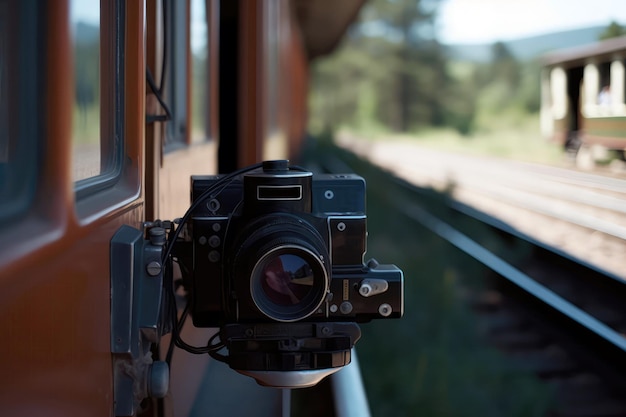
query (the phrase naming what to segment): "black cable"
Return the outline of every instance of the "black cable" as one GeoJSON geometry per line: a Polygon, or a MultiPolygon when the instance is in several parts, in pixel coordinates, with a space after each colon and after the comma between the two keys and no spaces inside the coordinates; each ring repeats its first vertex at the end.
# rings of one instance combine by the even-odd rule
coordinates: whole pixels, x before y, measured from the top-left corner
{"type": "Polygon", "coordinates": [[[146,67],[146,78],[148,85],[155,96],[161,107],[165,111],[165,115],[146,115],[146,122],[148,123],[160,121],[168,121],[172,119],[170,110],[167,104],[163,101],[162,95],[161,88],[156,86],[156,83],[151,72],[149,68],[146,67]]]}
{"type": "Polygon", "coordinates": [[[176,240],[179,236],[182,230],[184,225],[188,220],[194,210],[202,203],[219,187],[226,185],[240,175],[261,167],[263,163],[259,163],[254,165],[244,168],[238,170],[225,176],[219,180],[202,193],[191,205],[180,220],[174,233],[169,238],[168,244],[162,259],[164,263],[170,255],[174,244],[176,240]]]}
{"type": "Polygon", "coordinates": [[[161,3],[162,7],[163,23],[163,50],[161,66],[161,78],[158,88],[150,69],[146,66],[146,76],[148,84],[166,115],[146,115],[146,123],[161,122],[172,120],[171,112],[168,105],[163,101],[163,91],[165,87],[166,81],[168,42],[172,41],[168,37],[168,17],[166,1],[164,0],[161,3]]]}
{"type": "Polygon", "coordinates": [[[158,95],[161,96],[165,85],[166,76],[167,62],[168,43],[171,39],[168,39],[168,16],[167,9],[166,0],[162,0],[161,5],[162,5],[163,25],[163,37],[164,41],[163,46],[162,62],[161,75],[161,81],[158,90],[158,95]]]}

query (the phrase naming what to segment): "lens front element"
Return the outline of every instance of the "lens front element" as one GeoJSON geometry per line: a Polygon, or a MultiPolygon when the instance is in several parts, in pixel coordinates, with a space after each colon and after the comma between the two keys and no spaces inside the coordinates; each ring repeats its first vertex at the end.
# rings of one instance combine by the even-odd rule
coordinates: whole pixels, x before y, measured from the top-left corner
{"type": "Polygon", "coordinates": [[[267,263],[260,276],[263,291],[268,300],[278,305],[294,305],[300,303],[310,291],[313,285],[314,281],[313,271],[309,263],[301,257],[293,254],[284,254],[276,257],[267,263]]]}
{"type": "Polygon", "coordinates": [[[319,308],[323,301],[328,287],[328,275],[320,258],[306,248],[294,245],[284,245],[275,248],[264,254],[255,265],[251,275],[251,292],[252,298],[258,309],[267,316],[275,320],[286,322],[300,320],[314,313],[319,308]]]}

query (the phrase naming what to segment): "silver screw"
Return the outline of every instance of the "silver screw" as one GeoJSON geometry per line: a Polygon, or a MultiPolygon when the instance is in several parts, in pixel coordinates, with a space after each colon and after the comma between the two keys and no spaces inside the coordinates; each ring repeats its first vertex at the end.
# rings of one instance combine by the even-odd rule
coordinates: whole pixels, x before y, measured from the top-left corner
{"type": "Polygon", "coordinates": [[[160,274],[162,269],[162,267],[160,263],[156,261],[152,261],[147,265],[146,269],[147,273],[151,276],[156,276],[160,274]]]}
{"type": "Polygon", "coordinates": [[[392,312],[392,308],[389,304],[385,303],[384,303],[380,305],[378,310],[382,317],[388,317],[392,312]]]}

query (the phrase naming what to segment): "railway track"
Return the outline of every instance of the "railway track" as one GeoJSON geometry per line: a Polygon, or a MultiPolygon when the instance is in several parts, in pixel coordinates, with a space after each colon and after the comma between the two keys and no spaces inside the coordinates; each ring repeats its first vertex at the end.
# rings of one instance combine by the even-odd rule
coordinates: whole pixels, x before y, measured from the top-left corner
{"type": "MultiPolygon", "coordinates": [[[[511,366],[532,371],[552,387],[555,401],[549,412],[550,416],[626,416],[626,400],[623,395],[626,388],[626,310],[623,306],[626,299],[626,283],[619,277],[536,240],[504,223],[469,206],[396,178],[393,182],[396,210],[418,225],[436,234],[482,267],[485,279],[485,287],[463,287],[464,299],[476,313],[484,336],[510,359],[511,366]]],[[[353,171],[342,160],[326,158],[323,169],[332,172],[353,171]]]]}
{"type": "Polygon", "coordinates": [[[610,177],[567,169],[520,162],[464,155],[421,148],[410,142],[368,143],[344,137],[340,143],[365,158],[415,185],[434,188],[449,193],[456,199],[506,221],[527,234],[585,259],[626,279],[626,203],[626,178],[610,177]]]}

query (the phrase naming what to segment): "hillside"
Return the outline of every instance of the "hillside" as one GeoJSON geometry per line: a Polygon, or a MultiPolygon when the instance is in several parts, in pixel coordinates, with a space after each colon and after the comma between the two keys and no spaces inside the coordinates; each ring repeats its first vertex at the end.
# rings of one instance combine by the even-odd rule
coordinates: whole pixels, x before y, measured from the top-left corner
{"type": "MultiPolygon", "coordinates": [[[[544,53],[554,50],[578,46],[590,43],[596,42],[600,33],[606,29],[605,25],[587,28],[565,31],[541,35],[509,41],[503,42],[518,59],[523,61],[532,59],[544,53]]],[[[454,60],[481,62],[489,61],[490,57],[492,44],[453,44],[447,46],[450,58],[454,60]]]]}

